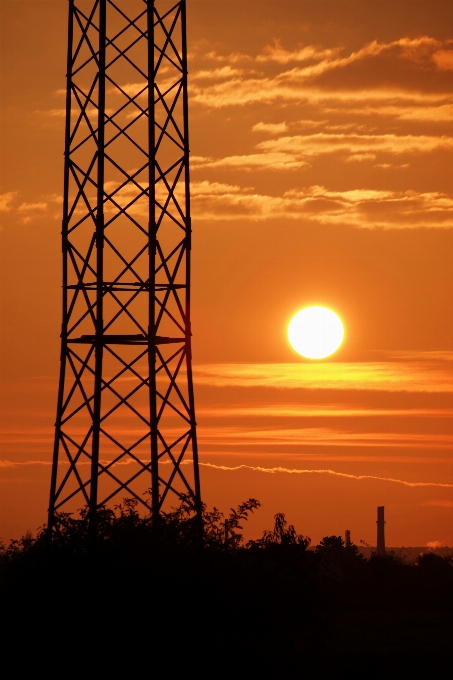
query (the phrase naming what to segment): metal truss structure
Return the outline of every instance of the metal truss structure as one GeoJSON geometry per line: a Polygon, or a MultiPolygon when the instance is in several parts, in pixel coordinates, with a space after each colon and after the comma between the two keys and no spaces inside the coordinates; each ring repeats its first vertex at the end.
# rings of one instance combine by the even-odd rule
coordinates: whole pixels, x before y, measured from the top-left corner
{"type": "Polygon", "coordinates": [[[89,521],[95,525],[98,508],[126,496],[134,499],[157,519],[170,495],[190,497],[199,514],[201,506],[191,361],[190,276],[191,225],[190,216],[186,20],[185,1],[162,0],[69,0],[69,45],[68,50],[62,247],[63,251],[63,318],[61,340],[61,363],[49,512],[50,529],[56,513],[88,506],[89,521]]]}

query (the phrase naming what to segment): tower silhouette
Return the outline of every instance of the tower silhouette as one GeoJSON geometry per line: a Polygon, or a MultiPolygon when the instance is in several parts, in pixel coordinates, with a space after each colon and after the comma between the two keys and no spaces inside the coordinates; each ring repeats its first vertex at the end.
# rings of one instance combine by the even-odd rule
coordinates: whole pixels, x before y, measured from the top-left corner
{"type": "Polygon", "coordinates": [[[377,506],[377,544],[376,553],[381,556],[385,554],[385,521],[384,516],[385,506],[377,506]]]}
{"type": "Polygon", "coordinates": [[[50,529],[57,513],[87,506],[90,522],[95,525],[98,507],[126,496],[133,498],[156,518],[169,497],[190,496],[199,515],[201,508],[191,357],[190,278],[191,221],[190,212],[186,20],[185,0],[177,2],[142,0],[69,0],[69,13],[62,243],[63,257],[63,310],[59,388],[49,510],[50,529]]]}

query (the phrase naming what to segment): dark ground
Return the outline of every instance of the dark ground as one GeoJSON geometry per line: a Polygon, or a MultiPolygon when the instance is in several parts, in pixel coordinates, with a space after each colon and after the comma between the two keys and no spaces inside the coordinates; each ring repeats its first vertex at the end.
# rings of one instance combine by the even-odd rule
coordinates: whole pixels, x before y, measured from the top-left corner
{"type": "Polygon", "coordinates": [[[240,524],[257,505],[253,500],[232,513],[227,547],[224,542],[224,525],[220,513],[205,513],[205,543],[201,547],[189,508],[168,515],[157,533],[149,519],[140,519],[133,508],[126,506],[115,516],[106,512],[100,522],[96,544],[92,542],[84,521],[63,517],[50,545],[44,532],[35,539],[27,537],[3,550],[1,557],[1,587],[4,657],[18,673],[49,671],[51,675],[135,674],[173,678],[180,675],[220,678],[226,677],[321,678],[416,678],[429,673],[450,675],[453,644],[453,562],[429,553],[419,558],[417,565],[405,565],[394,553],[365,560],[354,545],[346,549],[340,537],[325,537],[315,552],[306,550],[307,542],[278,514],[275,529],[244,548],[241,544],[240,524]]]}

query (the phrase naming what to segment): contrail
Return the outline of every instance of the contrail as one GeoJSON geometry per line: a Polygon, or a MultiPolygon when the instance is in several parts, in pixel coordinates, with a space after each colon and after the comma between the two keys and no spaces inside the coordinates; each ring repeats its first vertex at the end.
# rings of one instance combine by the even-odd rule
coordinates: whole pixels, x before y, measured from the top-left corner
{"type": "MultiPolygon", "coordinates": [[[[357,480],[369,479],[400,484],[411,487],[436,487],[453,488],[453,484],[432,482],[414,482],[393,478],[389,478],[370,475],[355,475],[347,473],[343,473],[328,469],[305,469],[276,467],[268,468],[243,464],[236,466],[231,466],[219,465],[211,463],[199,462],[199,465],[223,471],[235,471],[243,469],[248,469],[254,471],[273,474],[279,473],[294,474],[321,474],[337,476],[357,480]]],[[[25,465],[51,465],[51,461],[34,460],[13,462],[8,460],[0,460],[0,467],[13,467],[25,465]]],[[[114,464],[117,465],[129,465],[135,463],[134,459],[129,458],[114,464]]],[[[181,462],[180,465],[185,465],[194,463],[192,459],[188,459],[181,462]]],[[[160,465],[170,464],[170,461],[160,461],[160,465]]],[[[100,462],[107,465],[111,460],[101,460],[100,462]]],[[[84,461],[80,464],[91,464],[91,461],[84,461]]],[[[141,461],[144,463],[150,462],[148,461],[141,461]]]]}
{"type": "Polygon", "coordinates": [[[453,488],[453,484],[430,482],[413,482],[392,478],[387,478],[370,475],[356,475],[338,472],[328,469],[315,470],[303,469],[292,469],[281,467],[268,468],[255,466],[243,465],[245,464],[232,467],[200,462],[199,465],[226,471],[233,471],[243,469],[249,469],[255,471],[274,474],[276,473],[299,474],[324,474],[338,476],[358,480],[367,479],[371,479],[402,484],[411,487],[421,487],[428,486],[453,488]]]}

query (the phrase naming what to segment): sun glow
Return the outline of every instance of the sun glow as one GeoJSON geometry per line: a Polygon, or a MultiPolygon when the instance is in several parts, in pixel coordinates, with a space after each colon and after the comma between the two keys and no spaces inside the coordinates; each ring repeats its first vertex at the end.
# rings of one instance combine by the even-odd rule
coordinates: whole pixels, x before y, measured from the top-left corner
{"type": "Polygon", "coordinates": [[[341,320],[335,313],[328,309],[320,306],[312,306],[299,311],[290,322],[288,329],[288,339],[294,350],[306,358],[313,359],[322,359],[327,357],[337,350],[343,341],[344,329],[341,320]]]}

